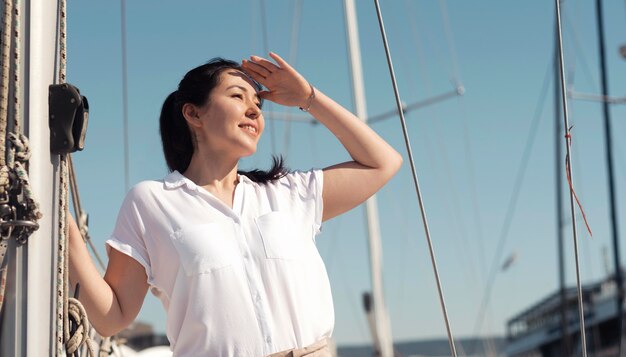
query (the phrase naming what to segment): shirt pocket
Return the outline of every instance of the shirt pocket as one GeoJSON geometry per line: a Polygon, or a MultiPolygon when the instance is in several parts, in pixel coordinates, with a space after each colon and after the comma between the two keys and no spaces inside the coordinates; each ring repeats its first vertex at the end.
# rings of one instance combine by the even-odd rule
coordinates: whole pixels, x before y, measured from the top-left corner
{"type": "Polygon", "coordinates": [[[180,261],[185,271],[188,276],[207,273],[233,265],[237,258],[239,250],[230,226],[224,223],[213,222],[200,225],[196,225],[173,232],[171,236],[174,245],[178,253],[180,261]]]}
{"type": "Polygon", "coordinates": [[[255,219],[264,247],[266,258],[271,259],[295,260],[301,257],[305,249],[306,237],[302,224],[298,224],[293,215],[283,212],[275,211],[258,217],[255,219]]]}

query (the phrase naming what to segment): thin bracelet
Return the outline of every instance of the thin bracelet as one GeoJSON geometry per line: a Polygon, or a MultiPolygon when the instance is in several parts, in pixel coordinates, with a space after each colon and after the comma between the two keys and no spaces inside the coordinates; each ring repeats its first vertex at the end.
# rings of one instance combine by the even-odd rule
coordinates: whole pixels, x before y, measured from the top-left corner
{"type": "Polygon", "coordinates": [[[299,107],[300,110],[304,112],[308,112],[310,110],[312,103],[316,96],[315,90],[313,86],[309,83],[309,85],[311,89],[311,93],[307,100],[307,104],[306,107],[299,107]]]}

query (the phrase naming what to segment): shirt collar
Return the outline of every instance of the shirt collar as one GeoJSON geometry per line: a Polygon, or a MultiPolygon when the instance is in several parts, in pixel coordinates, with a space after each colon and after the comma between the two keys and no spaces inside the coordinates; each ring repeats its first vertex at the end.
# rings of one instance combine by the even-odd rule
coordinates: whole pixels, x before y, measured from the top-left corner
{"type": "MultiPolygon", "coordinates": [[[[168,174],[164,179],[164,186],[168,189],[175,189],[184,185],[186,185],[188,189],[197,191],[198,187],[195,183],[183,175],[179,171],[175,170],[168,174]]],[[[244,175],[238,174],[238,180],[241,184],[243,182],[249,183],[253,183],[248,177],[244,175]]]]}
{"type": "Polygon", "coordinates": [[[190,188],[194,188],[197,186],[192,181],[188,179],[176,170],[175,170],[170,173],[164,178],[164,184],[167,189],[174,189],[179,187],[185,184],[190,188]]]}

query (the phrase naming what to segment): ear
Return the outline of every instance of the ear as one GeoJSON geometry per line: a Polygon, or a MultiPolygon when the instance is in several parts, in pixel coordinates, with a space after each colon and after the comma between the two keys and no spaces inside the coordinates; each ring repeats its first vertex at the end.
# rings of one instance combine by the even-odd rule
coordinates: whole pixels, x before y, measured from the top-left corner
{"type": "Polygon", "coordinates": [[[200,127],[201,125],[201,121],[197,120],[199,119],[199,113],[198,108],[194,105],[190,103],[185,103],[182,108],[182,113],[185,119],[190,126],[196,127],[200,127]]]}

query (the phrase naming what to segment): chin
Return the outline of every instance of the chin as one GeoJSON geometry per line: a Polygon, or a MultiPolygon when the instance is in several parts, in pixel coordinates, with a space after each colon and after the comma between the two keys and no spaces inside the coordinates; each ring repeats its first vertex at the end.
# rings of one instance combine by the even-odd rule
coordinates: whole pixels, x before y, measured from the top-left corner
{"type": "Polygon", "coordinates": [[[255,147],[248,150],[241,155],[243,157],[247,157],[251,156],[255,154],[257,150],[256,145],[255,147]]]}

